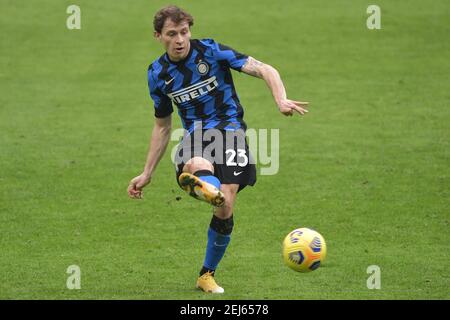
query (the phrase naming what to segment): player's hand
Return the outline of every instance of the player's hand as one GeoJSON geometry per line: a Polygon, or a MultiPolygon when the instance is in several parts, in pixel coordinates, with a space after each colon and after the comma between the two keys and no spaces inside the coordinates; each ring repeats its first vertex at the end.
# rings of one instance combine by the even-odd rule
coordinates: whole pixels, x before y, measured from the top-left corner
{"type": "Polygon", "coordinates": [[[305,115],[308,111],[309,110],[305,109],[308,106],[309,102],[293,101],[295,100],[284,99],[279,102],[278,105],[280,112],[286,116],[291,116],[296,112],[301,115],[305,115]]]}
{"type": "Polygon", "coordinates": [[[130,198],[137,199],[141,199],[143,191],[142,190],[145,186],[149,184],[151,180],[151,177],[143,173],[143,174],[140,175],[136,177],[131,180],[128,186],[128,194],[130,198]]]}

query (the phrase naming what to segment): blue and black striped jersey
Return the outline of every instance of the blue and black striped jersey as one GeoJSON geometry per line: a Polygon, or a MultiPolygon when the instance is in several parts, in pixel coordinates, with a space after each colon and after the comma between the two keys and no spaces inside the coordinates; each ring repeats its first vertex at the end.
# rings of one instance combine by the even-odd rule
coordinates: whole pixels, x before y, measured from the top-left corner
{"type": "Polygon", "coordinates": [[[148,69],[148,84],[151,96],[154,102],[155,117],[166,117],[173,112],[172,103],[176,104],[184,128],[190,132],[194,131],[194,123],[201,123],[204,130],[212,128],[228,130],[246,129],[246,125],[243,119],[244,112],[235,89],[230,69],[240,71],[247,60],[248,56],[237,52],[231,48],[218,43],[211,39],[190,40],[190,51],[184,60],[177,62],[171,61],[166,53],[152,63],[148,69]]]}

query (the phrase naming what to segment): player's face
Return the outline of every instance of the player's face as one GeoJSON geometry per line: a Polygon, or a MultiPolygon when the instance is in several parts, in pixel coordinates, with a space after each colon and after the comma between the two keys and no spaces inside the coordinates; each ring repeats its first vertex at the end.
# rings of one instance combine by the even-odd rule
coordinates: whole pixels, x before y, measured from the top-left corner
{"type": "Polygon", "coordinates": [[[191,35],[189,26],[188,22],[184,21],[176,25],[171,19],[166,19],[166,20],[160,34],[156,31],[155,35],[158,39],[163,45],[169,57],[173,61],[179,61],[183,59],[188,55],[190,47],[190,41],[191,35]]]}

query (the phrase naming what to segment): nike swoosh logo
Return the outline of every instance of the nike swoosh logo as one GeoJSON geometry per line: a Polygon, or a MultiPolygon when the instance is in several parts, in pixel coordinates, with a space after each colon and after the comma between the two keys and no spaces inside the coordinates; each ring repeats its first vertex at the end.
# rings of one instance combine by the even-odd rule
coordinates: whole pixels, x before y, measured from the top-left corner
{"type": "Polygon", "coordinates": [[[217,246],[222,247],[228,245],[226,244],[219,244],[216,242],[214,242],[214,245],[217,246]]]}
{"type": "Polygon", "coordinates": [[[234,172],[236,171],[233,172],[234,176],[237,176],[241,174],[242,172],[243,174],[243,171],[239,172],[234,172]]]}
{"type": "Polygon", "coordinates": [[[175,78],[171,78],[169,81],[165,81],[165,85],[167,85],[171,83],[174,79],[175,78]]]}

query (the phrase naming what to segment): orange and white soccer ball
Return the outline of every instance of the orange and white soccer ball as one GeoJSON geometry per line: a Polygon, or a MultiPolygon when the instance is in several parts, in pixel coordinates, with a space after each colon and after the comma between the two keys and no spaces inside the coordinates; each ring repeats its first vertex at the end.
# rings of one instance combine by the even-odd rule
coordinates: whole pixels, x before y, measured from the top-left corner
{"type": "Polygon", "coordinates": [[[307,228],[298,228],[289,233],[285,238],[283,244],[283,260],[288,267],[299,272],[309,272],[317,269],[325,259],[327,250],[325,241],[321,234],[314,230],[307,228]]]}

